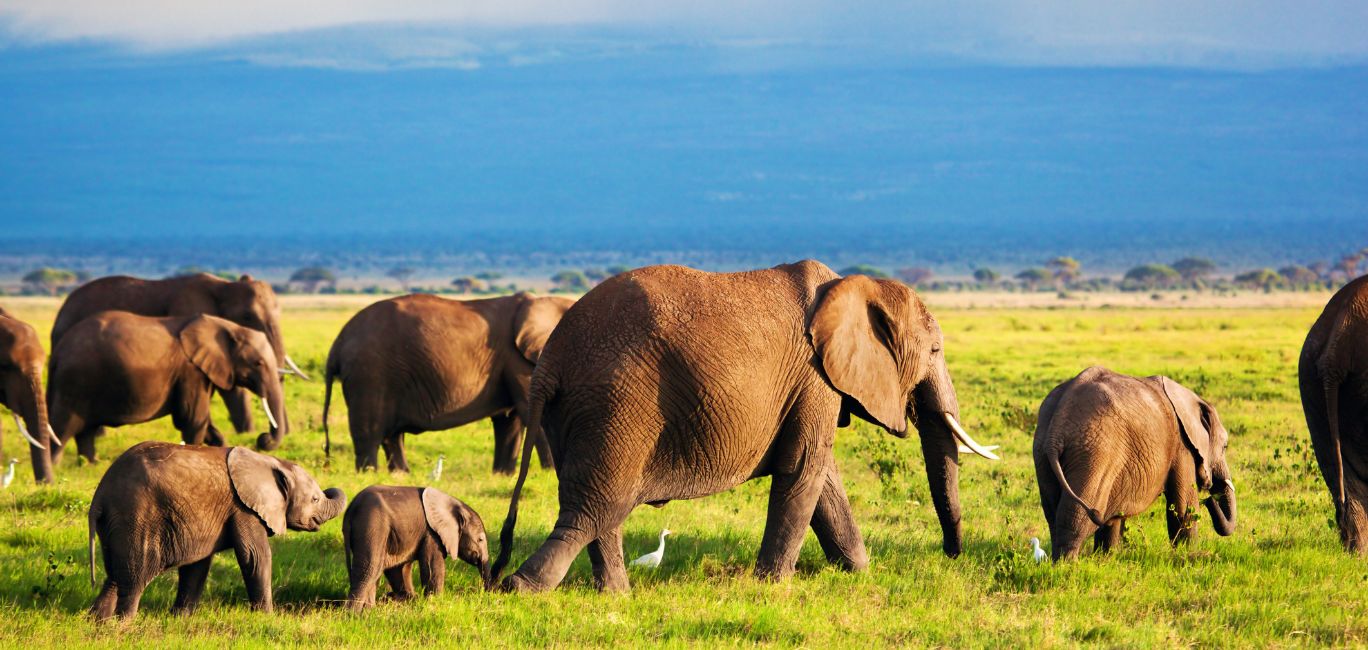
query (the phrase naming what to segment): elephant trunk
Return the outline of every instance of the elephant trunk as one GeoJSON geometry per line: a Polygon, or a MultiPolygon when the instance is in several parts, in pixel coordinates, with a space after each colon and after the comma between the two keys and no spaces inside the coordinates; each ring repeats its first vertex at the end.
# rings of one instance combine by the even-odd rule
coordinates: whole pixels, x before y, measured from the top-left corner
{"type": "Polygon", "coordinates": [[[39,369],[26,373],[25,382],[26,399],[20,401],[21,414],[33,439],[41,443],[41,446],[30,444],[31,461],[36,482],[40,484],[51,484],[54,479],[51,450],[57,440],[50,423],[39,369]]]}
{"type": "Polygon", "coordinates": [[[958,486],[959,460],[959,442],[950,423],[958,421],[959,412],[957,398],[947,369],[942,365],[914,391],[915,411],[910,414],[918,429],[931,496],[942,530],[944,554],[952,558],[958,557],[962,549],[961,513],[958,486]]]}
{"type": "Polygon", "coordinates": [[[261,394],[263,408],[270,424],[270,429],[268,433],[263,433],[258,437],[257,444],[258,449],[269,451],[277,448],[288,430],[288,421],[283,396],[283,391],[279,377],[272,375],[267,376],[264,381],[265,387],[261,394]]]}
{"type": "Polygon", "coordinates": [[[491,591],[494,586],[494,576],[492,572],[490,561],[487,556],[481,562],[479,566],[483,587],[485,591],[491,591]]]}
{"type": "Polygon", "coordinates": [[[1228,476],[1216,478],[1216,483],[1218,487],[1214,487],[1212,493],[1204,502],[1212,521],[1213,526],[1218,535],[1227,536],[1233,534],[1237,521],[1237,505],[1234,487],[1228,476]]]}
{"type": "Polygon", "coordinates": [[[344,492],[340,488],[333,487],[323,491],[327,501],[319,506],[318,513],[318,522],[320,525],[338,516],[344,509],[347,503],[347,498],[344,492]]]}

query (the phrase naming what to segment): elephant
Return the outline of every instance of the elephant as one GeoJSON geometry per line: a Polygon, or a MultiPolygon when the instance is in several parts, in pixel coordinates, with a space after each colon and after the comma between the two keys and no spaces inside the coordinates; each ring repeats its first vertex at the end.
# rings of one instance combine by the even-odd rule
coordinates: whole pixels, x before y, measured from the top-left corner
{"type": "MultiPolygon", "coordinates": [[[[309,379],[286,353],[280,323],[280,311],[275,293],[268,283],[243,275],[233,282],[204,272],[158,280],[149,280],[125,276],[109,276],[96,279],[77,288],[64,301],[57,315],[51,333],[51,349],[55,350],[61,339],[82,320],[98,312],[119,310],[152,317],[189,316],[201,314],[216,316],[264,333],[271,345],[277,366],[281,371],[309,379]]],[[[221,392],[236,431],[241,434],[254,430],[250,395],[241,389],[221,392]]],[[[282,426],[281,435],[289,431],[288,412],[276,412],[282,426]]],[[[275,449],[280,441],[276,439],[263,449],[275,449]]]]}
{"type": "Polygon", "coordinates": [[[53,427],[62,445],[54,451],[53,463],[59,462],[64,445],[75,437],[79,454],[91,463],[95,461],[95,437],[105,427],[140,423],[170,415],[185,444],[225,445],[223,437],[209,420],[210,400],[214,390],[227,391],[240,387],[259,395],[272,430],[259,436],[258,446],[264,448],[278,438],[281,425],[273,415],[284,411],[283,391],[270,344],[263,333],[217,317],[203,315],[157,318],[116,311],[93,315],[69,331],[52,351],[47,399],[53,427]]]}
{"type": "Polygon", "coordinates": [[[1368,554],[1368,275],[1348,283],[1333,296],[1308,333],[1299,357],[1299,386],[1303,408],[1317,462],[1334,504],[1340,539],[1346,550],[1358,555],[1368,554]]]}
{"type": "Polygon", "coordinates": [[[1054,560],[1077,558],[1086,535],[1093,532],[1095,549],[1106,552],[1121,542],[1126,518],[1142,513],[1163,493],[1167,503],[1168,535],[1173,546],[1190,539],[1201,489],[1210,495],[1200,502],[1205,505],[1216,533],[1224,537],[1233,534],[1237,521],[1237,502],[1226,452],[1229,436],[1215,408],[1191,391],[1165,376],[1135,377],[1123,375],[1101,367],[1091,367],[1053,389],[1041,404],[1032,450],[1042,507],[1051,535],[1051,555],[1054,560]]]}
{"type": "MultiPolygon", "coordinates": [[[[519,439],[523,436],[528,389],[532,372],[548,336],[574,301],[564,297],[539,297],[520,293],[510,296],[464,301],[451,300],[429,295],[408,295],[377,302],[360,311],[345,325],[332,346],[326,365],[323,416],[325,435],[334,379],[340,379],[347,406],[357,471],[376,467],[379,447],[384,446],[390,470],[407,472],[403,434],[449,429],[485,418],[492,420],[495,445],[493,468],[496,473],[512,473],[516,465],[519,439]]],[[[537,436],[537,449],[544,468],[553,462],[543,437],[537,436]]]]}
{"type": "MultiPolygon", "coordinates": [[[[912,289],[900,283],[858,275],[842,278],[821,263],[809,260],[764,270],[713,274],[679,266],[651,266],[618,275],[590,290],[566,314],[548,340],[532,379],[529,423],[548,437],[559,481],[559,514],[549,538],[499,587],[506,591],[541,591],[556,587],[581,549],[588,547],[595,587],[606,592],[629,590],[622,549],[622,522],[636,506],[712,495],[759,476],[772,476],[767,519],[754,574],[777,581],[792,574],[806,529],[811,526],[828,560],[845,570],[864,570],[869,560],[832,454],[835,431],[857,416],[899,437],[907,437],[909,417],[918,429],[945,555],[956,558],[963,548],[958,490],[959,444],[993,459],[997,457],[971,439],[959,423],[959,406],[944,355],[940,327],[912,289]]],[[[508,560],[528,460],[524,451],[493,571],[497,579],[508,560]]]]}
{"type": "Polygon", "coordinates": [[[40,484],[52,482],[53,478],[49,448],[51,440],[56,440],[49,421],[42,380],[43,369],[46,364],[46,356],[38,335],[34,328],[0,307],[0,404],[12,410],[17,429],[30,445],[30,455],[35,481],[40,484]]]}
{"type": "Polygon", "coordinates": [[[357,494],[345,512],[342,525],[343,542],[350,583],[348,601],[355,612],[374,605],[377,579],[384,573],[395,599],[406,600],[414,596],[410,572],[414,563],[418,563],[425,594],[439,594],[444,588],[447,557],[456,557],[478,569],[485,589],[491,587],[490,562],[485,527],[479,515],[464,503],[434,488],[371,485],[357,494]]]}
{"type": "Polygon", "coordinates": [[[112,463],[95,490],[88,516],[88,546],[91,586],[96,586],[95,546],[98,535],[106,578],[89,612],[98,621],[116,615],[126,619],[136,615],[144,588],[155,577],[169,568],[178,568],[177,594],[172,612],[192,614],[202,594],[214,554],[233,548],[254,609],[272,611],[272,552],[268,538],[288,530],[313,531],[342,512],[347,500],[340,488],[321,489],[313,477],[295,464],[241,447],[184,446],[146,440],[130,448],[112,463]]]}

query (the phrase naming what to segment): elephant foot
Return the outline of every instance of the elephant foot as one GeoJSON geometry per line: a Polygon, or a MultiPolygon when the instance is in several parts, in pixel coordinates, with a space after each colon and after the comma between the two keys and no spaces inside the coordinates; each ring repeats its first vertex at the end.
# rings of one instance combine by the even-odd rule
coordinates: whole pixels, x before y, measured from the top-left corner
{"type": "Polygon", "coordinates": [[[795,568],[791,566],[786,568],[773,566],[761,565],[757,565],[754,574],[758,581],[775,583],[785,581],[795,572],[795,568]]]}
{"type": "Polygon", "coordinates": [[[506,577],[500,585],[499,591],[507,593],[539,593],[547,590],[546,586],[533,582],[520,574],[516,573],[506,577]]]}

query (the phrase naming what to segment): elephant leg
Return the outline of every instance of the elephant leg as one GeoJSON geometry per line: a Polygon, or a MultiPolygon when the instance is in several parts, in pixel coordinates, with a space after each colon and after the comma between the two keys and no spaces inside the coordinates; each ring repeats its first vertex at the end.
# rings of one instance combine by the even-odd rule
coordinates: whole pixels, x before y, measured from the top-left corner
{"type": "MultiPolygon", "coordinates": [[[[768,580],[782,580],[793,573],[805,533],[814,520],[817,504],[826,487],[826,477],[833,466],[831,441],[832,433],[826,433],[794,453],[798,454],[792,470],[774,473],[771,484],[766,527],[763,535],[755,571],[757,578],[768,580]]],[[[792,443],[803,444],[801,433],[792,443]]]]}
{"type": "Polygon", "coordinates": [[[96,452],[95,443],[96,438],[104,434],[104,427],[100,426],[83,430],[76,435],[77,450],[79,455],[89,463],[94,463],[98,460],[96,452]]]}
{"type": "Polygon", "coordinates": [[[273,612],[272,575],[272,552],[265,529],[253,516],[240,513],[234,516],[234,550],[245,584],[249,599],[254,609],[266,612],[273,612]]]}
{"type": "Polygon", "coordinates": [[[370,543],[353,544],[352,539],[344,539],[344,543],[352,549],[348,571],[350,589],[348,599],[352,611],[360,611],[375,604],[376,600],[377,583],[382,573],[381,561],[370,543]]]}
{"type": "Polygon", "coordinates": [[[114,611],[120,619],[129,619],[137,614],[140,604],[141,597],[150,578],[138,577],[128,583],[119,583],[116,588],[117,594],[117,604],[114,611]]]}
{"type": "Polygon", "coordinates": [[[439,545],[433,541],[430,533],[420,545],[418,551],[418,558],[420,574],[420,579],[425,595],[431,596],[439,594],[443,591],[446,571],[446,557],[439,545]]]}
{"type": "Polygon", "coordinates": [[[1063,559],[1069,560],[1078,558],[1085,539],[1098,528],[1091,520],[1082,506],[1071,499],[1061,502],[1055,513],[1051,534],[1052,560],[1057,561],[1063,559]]]}
{"type": "MultiPolygon", "coordinates": [[[[1175,546],[1189,541],[1193,533],[1196,510],[1199,501],[1195,486],[1188,480],[1183,480],[1173,475],[1167,482],[1165,487],[1166,507],[1166,516],[1170,543],[1175,546]]],[[[1189,470],[1188,477],[1193,474],[1189,470]]]]}
{"type": "Polygon", "coordinates": [[[811,522],[811,526],[828,561],[848,571],[860,571],[868,567],[869,559],[860,532],[854,518],[838,469],[833,462],[829,470],[811,522]]]}
{"type": "Polygon", "coordinates": [[[415,594],[411,578],[413,562],[406,561],[397,566],[386,570],[384,574],[391,589],[390,597],[395,600],[404,601],[412,599],[415,594]]]}
{"type": "Polygon", "coordinates": [[[54,468],[60,464],[67,443],[86,427],[85,419],[78,415],[62,407],[60,397],[55,400],[55,407],[50,410],[50,424],[62,444],[49,444],[52,464],[54,468]]]}
{"type": "Polygon", "coordinates": [[[599,537],[588,545],[588,552],[591,563],[593,576],[596,588],[600,591],[611,592],[629,592],[630,588],[623,552],[623,542],[622,525],[602,532],[599,537]]]}
{"type": "Polygon", "coordinates": [[[118,591],[117,586],[112,579],[106,578],[103,584],[102,588],[90,609],[90,614],[93,619],[97,621],[101,621],[106,620],[114,615],[115,608],[118,601],[118,591]]]}
{"type": "Polygon", "coordinates": [[[227,409],[230,419],[235,431],[240,434],[255,431],[254,421],[253,396],[248,390],[241,388],[235,388],[228,391],[218,391],[227,409]]]}
{"type": "Polygon", "coordinates": [[[192,613],[198,604],[204,589],[212,562],[212,555],[197,562],[182,566],[178,570],[177,596],[172,609],[172,613],[183,614],[192,613]]]}
{"type": "Polygon", "coordinates": [[[383,446],[387,457],[388,467],[391,472],[401,472],[408,473],[410,470],[405,458],[404,445],[404,438],[405,434],[401,432],[397,432],[385,437],[383,441],[383,446]]]}
{"type": "Polygon", "coordinates": [[[1094,549],[1099,552],[1108,552],[1121,544],[1124,530],[1124,519],[1117,518],[1105,526],[1099,528],[1094,535],[1094,549]]]}
{"type": "Polygon", "coordinates": [[[516,470],[523,427],[521,419],[511,412],[491,416],[494,439],[494,448],[493,471],[499,474],[513,474],[516,470]]]}
{"type": "Polygon", "coordinates": [[[216,426],[211,423],[207,427],[203,443],[210,446],[221,447],[226,445],[227,440],[216,426]]]}
{"type": "Polygon", "coordinates": [[[596,522],[611,522],[612,526],[620,526],[625,514],[612,518],[596,517],[562,509],[562,513],[547,539],[515,572],[504,580],[501,587],[503,591],[538,592],[555,588],[564,578],[574,558],[598,535],[596,522]]]}

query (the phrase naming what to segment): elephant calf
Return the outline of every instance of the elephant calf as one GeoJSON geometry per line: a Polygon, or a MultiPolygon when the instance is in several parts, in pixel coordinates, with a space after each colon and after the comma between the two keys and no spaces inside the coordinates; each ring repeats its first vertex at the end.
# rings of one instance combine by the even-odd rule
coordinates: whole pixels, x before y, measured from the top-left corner
{"type": "Polygon", "coordinates": [[[360,492],[345,513],[343,521],[343,538],[350,582],[349,602],[353,610],[359,611],[374,604],[377,581],[383,571],[395,598],[405,600],[413,597],[411,570],[413,563],[418,562],[424,591],[429,595],[440,593],[444,585],[447,557],[453,556],[479,568],[484,588],[489,589],[491,579],[490,564],[485,527],[479,515],[464,503],[434,488],[405,487],[373,485],[360,492]]]}
{"type": "Polygon", "coordinates": [[[231,548],[235,552],[252,606],[263,611],[272,611],[272,552],[267,538],[288,530],[314,531],[343,511],[347,496],[337,487],[322,491],[315,480],[299,466],[240,447],[227,448],[177,445],[150,441],[136,444],[113,462],[96,489],[89,513],[89,557],[92,587],[95,580],[95,537],[99,537],[107,578],[90,611],[98,621],[117,613],[122,619],[135,616],[145,585],[166,569],[178,567],[179,579],[173,612],[189,613],[197,606],[215,553],[231,548]]]}
{"type": "Polygon", "coordinates": [[[1136,378],[1094,366],[1055,388],[1041,404],[1033,451],[1042,508],[1051,532],[1052,558],[1076,558],[1086,535],[1094,533],[1095,546],[1104,552],[1121,541],[1125,518],[1146,510],[1163,492],[1168,505],[1168,530],[1172,544],[1187,540],[1192,531],[1193,514],[1199,501],[1197,487],[1210,493],[1204,502],[1217,534],[1230,536],[1236,524],[1236,499],[1225,454],[1228,436],[1215,409],[1191,391],[1162,376],[1136,378]]]}

